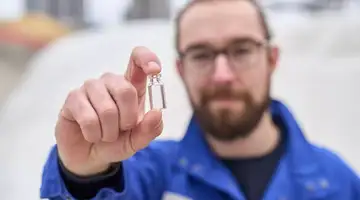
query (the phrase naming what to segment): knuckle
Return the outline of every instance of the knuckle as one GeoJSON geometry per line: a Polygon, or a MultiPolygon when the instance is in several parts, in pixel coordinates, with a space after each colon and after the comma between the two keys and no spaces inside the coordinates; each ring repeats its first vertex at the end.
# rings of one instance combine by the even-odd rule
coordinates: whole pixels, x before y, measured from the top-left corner
{"type": "Polygon", "coordinates": [[[105,79],[110,79],[116,77],[116,75],[112,73],[108,72],[107,72],[103,74],[102,74],[100,78],[100,79],[107,80],[105,79]]]}
{"type": "Polygon", "coordinates": [[[117,109],[115,105],[114,106],[110,104],[108,105],[106,105],[102,106],[102,107],[99,112],[99,116],[103,118],[106,118],[115,117],[119,114],[118,113],[117,109]]]}
{"type": "Polygon", "coordinates": [[[80,90],[78,89],[74,89],[70,91],[68,95],[68,99],[72,99],[78,97],[79,95],[80,90]]]}
{"type": "Polygon", "coordinates": [[[135,87],[133,85],[126,81],[122,81],[122,83],[120,87],[115,88],[115,93],[121,97],[121,98],[128,97],[135,97],[137,92],[136,91],[135,87]]]}
{"type": "Polygon", "coordinates": [[[77,102],[81,95],[81,93],[80,89],[74,89],[69,92],[65,102],[65,106],[66,105],[72,104],[77,102]]]}
{"type": "Polygon", "coordinates": [[[120,92],[125,95],[125,94],[130,95],[136,94],[136,90],[134,86],[129,82],[125,80],[121,82],[124,82],[122,83],[120,88],[120,92]]]}
{"type": "Polygon", "coordinates": [[[103,74],[101,78],[102,83],[109,89],[111,89],[115,91],[119,88],[120,85],[120,88],[122,84],[127,81],[123,75],[118,75],[111,73],[105,73],[107,74],[103,74]]]}
{"type": "Polygon", "coordinates": [[[127,86],[124,86],[120,92],[121,96],[124,97],[132,97],[136,95],[136,90],[133,86],[129,85],[125,85],[127,86]]]}
{"type": "Polygon", "coordinates": [[[90,127],[97,126],[99,124],[99,120],[98,120],[97,116],[89,115],[83,115],[83,117],[82,115],[78,121],[79,125],[84,128],[85,127],[90,127]]]}
{"type": "Polygon", "coordinates": [[[83,85],[84,85],[85,89],[86,88],[92,87],[97,84],[97,80],[95,79],[89,79],[85,81],[83,85]]]}

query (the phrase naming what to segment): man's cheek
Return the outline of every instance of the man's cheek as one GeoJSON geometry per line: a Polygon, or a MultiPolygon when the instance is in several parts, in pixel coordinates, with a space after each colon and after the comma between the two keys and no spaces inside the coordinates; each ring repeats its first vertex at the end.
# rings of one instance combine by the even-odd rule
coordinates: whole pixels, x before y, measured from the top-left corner
{"type": "Polygon", "coordinates": [[[193,85],[191,86],[190,87],[190,92],[194,101],[197,103],[201,103],[201,102],[204,97],[204,89],[198,86],[194,85],[193,85]]]}
{"type": "Polygon", "coordinates": [[[195,88],[190,88],[188,87],[187,89],[189,97],[193,104],[198,105],[200,104],[201,97],[200,92],[194,89],[195,88]]]}

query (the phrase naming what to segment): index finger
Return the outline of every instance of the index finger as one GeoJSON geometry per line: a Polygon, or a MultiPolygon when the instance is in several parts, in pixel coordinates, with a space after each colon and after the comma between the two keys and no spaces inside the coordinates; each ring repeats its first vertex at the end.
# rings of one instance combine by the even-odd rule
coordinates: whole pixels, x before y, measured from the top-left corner
{"type": "Polygon", "coordinates": [[[128,66],[125,74],[125,78],[130,82],[131,82],[136,89],[140,94],[144,92],[146,88],[146,86],[147,76],[160,73],[161,71],[161,65],[159,60],[155,53],[154,53],[147,48],[145,47],[137,47],[133,49],[133,50],[130,57],[128,66]]]}

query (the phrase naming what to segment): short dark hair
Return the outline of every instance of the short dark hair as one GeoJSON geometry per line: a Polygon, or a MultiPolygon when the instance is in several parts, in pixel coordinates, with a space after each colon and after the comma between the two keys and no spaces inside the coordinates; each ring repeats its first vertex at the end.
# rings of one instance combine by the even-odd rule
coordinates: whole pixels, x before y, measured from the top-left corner
{"type": "MultiPolygon", "coordinates": [[[[177,16],[175,20],[175,47],[178,52],[180,51],[179,47],[180,39],[180,27],[181,21],[184,15],[190,8],[199,3],[206,2],[217,1],[219,0],[192,0],[184,6],[180,11],[177,16]]],[[[265,38],[267,41],[271,41],[272,37],[271,31],[266,18],[264,11],[261,7],[256,1],[257,0],[243,0],[241,1],[246,1],[252,4],[255,8],[258,14],[260,21],[262,27],[264,31],[265,38]]]]}

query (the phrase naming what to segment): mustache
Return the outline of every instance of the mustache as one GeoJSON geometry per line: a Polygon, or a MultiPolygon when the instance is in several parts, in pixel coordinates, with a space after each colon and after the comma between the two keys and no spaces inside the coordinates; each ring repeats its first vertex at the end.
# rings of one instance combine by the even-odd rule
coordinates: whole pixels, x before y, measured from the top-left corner
{"type": "Polygon", "coordinates": [[[218,99],[225,99],[242,100],[247,99],[249,94],[247,92],[243,91],[235,91],[233,90],[229,87],[224,87],[222,88],[216,88],[204,91],[203,94],[203,103],[205,103],[211,100],[218,99]]]}

